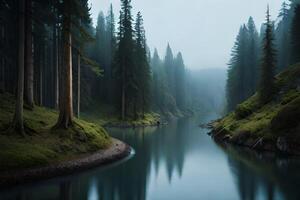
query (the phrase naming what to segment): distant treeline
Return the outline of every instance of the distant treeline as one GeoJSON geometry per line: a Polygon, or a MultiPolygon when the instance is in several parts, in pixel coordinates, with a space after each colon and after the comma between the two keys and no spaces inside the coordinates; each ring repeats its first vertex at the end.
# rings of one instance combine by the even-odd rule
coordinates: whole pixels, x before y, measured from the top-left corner
{"type": "Polygon", "coordinates": [[[145,32],[141,12],[137,13],[136,19],[133,21],[131,0],[121,0],[121,9],[117,29],[112,5],[107,16],[100,12],[96,28],[92,25],[88,0],[53,0],[49,1],[37,0],[0,0],[0,91],[16,94],[16,108],[15,117],[12,123],[16,130],[24,133],[23,112],[24,103],[26,109],[34,109],[35,105],[43,106],[58,109],[60,114],[56,127],[62,127],[67,128],[73,124],[73,112],[79,117],[81,109],[89,107],[95,103],[112,105],[121,119],[143,117],[145,112],[154,111],[169,114],[179,115],[191,108],[191,98],[192,92],[187,92],[187,73],[181,53],[174,57],[170,46],[167,47],[166,56],[162,62],[156,50],[151,54],[146,42],[145,32]]]}
{"type": "Polygon", "coordinates": [[[93,102],[96,98],[98,102],[114,105],[120,113],[122,118],[131,117],[137,118],[142,116],[145,112],[156,111],[165,114],[170,113],[176,115],[181,113],[187,109],[186,78],[186,70],[183,59],[182,54],[179,52],[175,58],[169,44],[167,47],[165,58],[161,60],[156,49],[152,55],[148,46],[147,46],[145,33],[142,16],[140,12],[136,15],[136,19],[134,22],[131,12],[131,8],[130,1],[122,1],[122,8],[120,14],[119,25],[117,33],[115,34],[114,12],[111,5],[107,17],[101,12],[99,13],[95,32],[95,42],[88,47],[87,51],[91,58],[97,62],[103,70],[103,76],[94,80],[91,84],[84,84],[89,88],[85,91],[92,91],[88,96],[93,102]]]}
{"type": "Polygon", "coordinates": [[[283,2],[282,7],[279,13],[277,23],[270,20],[269,9],[267,15],[267,22],[262,25],[259,34],[256,28],[252,17],[249,18],[248,23],[241,26],[233,48],[229,64],[227,84],[226,93],[227,91],[227,110],[230,111],[234,110],[236,106],[251,96],[257,91],[260,91],[260,96],[267,95],[271,95],[269,91],[273,88],[271,83],[275,77],[274,76],[282,71],[292,64],[300,62],[300,11],[299,0],[289,0],[289,3],[283,2]],[[264,90],[265,87],[269,87],[269,89],[264,90]]]}

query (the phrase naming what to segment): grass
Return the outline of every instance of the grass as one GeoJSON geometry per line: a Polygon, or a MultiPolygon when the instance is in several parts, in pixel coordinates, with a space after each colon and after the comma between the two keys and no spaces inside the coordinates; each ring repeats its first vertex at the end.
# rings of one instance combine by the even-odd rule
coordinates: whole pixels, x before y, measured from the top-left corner
{"type": "Polygon", "coordinates": [[[259,105],[258,95],[256,94],[241,104],[237,106],[236,110],[217,122],[215,125],[218,129],[226,129],[225,133],[233,136],[239,134],[248,133],[255,138],[259,137],[263,137],[271,139],[275,139],[280,136],[286,136],[300,139],[300,120],[300,93],[299,89],[300,81],[300,64],[298,64],[290,67],[285,71],[276,77],[276,87],[278,91],[273,101],[265,105],[259,105]]]}
{"type": "Polygon", "coordinates": [[[156,113],[152,112],[150,112],[146,113],[144,117],[140,117],[137,119],[131,118],[127,119],[124,121],[122,121],[117,113],[111,105],[100,104],[96,103],[92,103],[90,107],[91,109],[87,109],[83,114],[82,112],[82,117],[86,120],[90,121],[101,126],[116,127],[122,126],[123,127],[135,127],[148,126],[152,126],[157,124],[157,121],[160,121],[160,115],[156,113]]]}
{"type": "Polygon", "coordinates": [[[24,109],[24,121],[26,128],[26,136],[24,137],[18,134],[8,130],[13,117],[14,109],[14,98],[8,94],[1,94],[0,97],[0,171],[11,169],[21,169],[46,165],[51,163],[55,163],[63,160],[67,160],[75,157],[109,147],[111,143],[110,137],[101,126],[81,120],[75,119],[73,127],[67,130],[63,129],[56,130],[52,129],[58,117],[58,113],[56,111],[36,106],[33,111],[24,109]]]}

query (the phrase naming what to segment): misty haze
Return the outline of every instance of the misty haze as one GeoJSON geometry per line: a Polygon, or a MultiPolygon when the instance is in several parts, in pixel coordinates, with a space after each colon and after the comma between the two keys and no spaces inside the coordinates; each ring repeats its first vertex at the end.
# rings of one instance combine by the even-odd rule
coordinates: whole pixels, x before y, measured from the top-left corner
{"type": "Polygon", "coordinates": [[[248,1],[234,0],[78,0],[0,0],[0,200],[26,199],[31,200],[55,199],[74,200],[183,200],[209,199],[216,200],[255,199],[300,200],[299,184],[300,154],[300,0],[252,0],[248,1]]]}

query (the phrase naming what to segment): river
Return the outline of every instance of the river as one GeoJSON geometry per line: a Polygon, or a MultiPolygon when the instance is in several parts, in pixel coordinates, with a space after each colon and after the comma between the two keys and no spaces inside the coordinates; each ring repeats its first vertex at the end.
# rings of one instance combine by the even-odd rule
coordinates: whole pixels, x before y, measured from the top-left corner
{"type": "Polygon", "coordinates": [[[259,200],[272,199],[276,200],[287,199],[300,199],[300,160],[297,158],[280,156],[269,153],[259,153],[236,147],[220,145],[216,144],[207,134],[208,130],[200,128],[197,126],[212,119],[217,116],[211,116],[201,119],[183,119],[175,120],[165,126],[140,129],[110,129],[111,135],[126,142],[132,146],[135,153],[128,158],[115,164],[71,176],[57,178],[32,184],[28,184],[5,190],[0,190],[0,200],[14,200],[18,199],[31,200],[53,200],[57,199],[92,200],[217,200],[236,200],[240,199],[259,200]]]}

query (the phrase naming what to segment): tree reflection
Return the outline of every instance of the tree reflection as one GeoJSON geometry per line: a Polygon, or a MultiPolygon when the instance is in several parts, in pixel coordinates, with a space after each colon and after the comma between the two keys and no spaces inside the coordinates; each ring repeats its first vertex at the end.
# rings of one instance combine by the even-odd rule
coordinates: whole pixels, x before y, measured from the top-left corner
{"type": "Polygon", "coordinates": [[[270,200],[277,199],[283,199],[296,200],[300,199],[300,192],[298,188],[300,184],[300,176],[298,172],[300,165],[299,159],[287,158],[278,155],[267,153],[258,153],[250,150],[228,146],[221,146],[226,152],[228,156],[228,162],[233,175],[236,181],[236,185],[238,189],[241,200],[245,200],[266,199],[270,200]],[[258,192],[262,190],[262,193],[258,192]]]}

